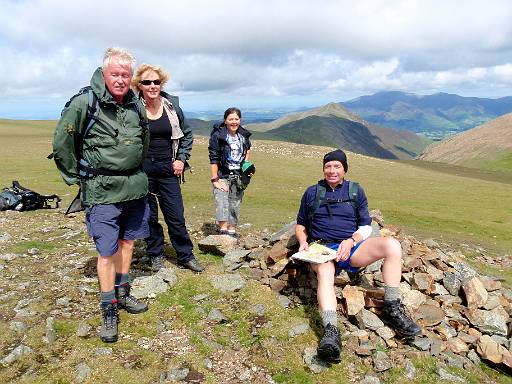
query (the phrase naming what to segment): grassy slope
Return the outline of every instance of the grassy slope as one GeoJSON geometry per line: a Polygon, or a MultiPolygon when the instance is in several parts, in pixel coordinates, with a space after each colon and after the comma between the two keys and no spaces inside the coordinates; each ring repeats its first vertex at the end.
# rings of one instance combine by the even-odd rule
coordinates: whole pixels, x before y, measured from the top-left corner
{"type": "MultiPolygon", "coordinates": [[[[342,363],[319,375],[314,375],[304,369],[301,356],[304,346],[316,346],[317,338],[313,330],[291,341],[287,334],[290,327],[309,318],[315,330],[318,326],[311,306],[303,306],[285,311],[279,306],[275,295],[253,282],[240,292],[232,295],[222,295],[211,287],[204,276],[178,270],[178,284],[169,292],[159,296],[151,305],[151,310],[136,317],[122,315],[123,339],[113,346],[113,356],[97,357],[93,349],[104,345],[95,337],[83,340],[74,335],[81,318],[57,319],[56,326],[59,339],[51,348],[41,341],[45,322],[37,320],[24,343],[40,351],[34,356],[30,356],[8,369],[0,370],[0,379],[10,380],[18,368],[21,372],[34,365],[40,375],[33,379],[28,378],[23,382],[69,382],[74,375],[76,363],[85,362],[92,368],[91,382],[111,382],[114,376],[125,382],[145,382],[157,380],[159,373],[169,368],[160,353],[141,350],[135,341],[142,336],[155,337],[157,322],[164,320],[172,321],[172,330],[186,329],[193,349],[191,353],[180,355],[171,359],[175,366],[190,363],[205,373],[207,384],[216,382],[212,374],[204,366],[203,358],[212,356],[211,347],[204,342],[199,331],[204,325],[204,318],[211,308],[220,307],[229,319],[229,325],[211,325],[216,342],[230,346],[230,340],[238,340],[243,347],[253,348],[255,361],[269,369],[277,383],[333,383],[348,382],[355,372],[360,378],[368,369],[360,359],[346,355],[342,363]],[[247,308],[256,303],[264,303],[268,309],[267,315],[273,324],[271,328],[262,328],[257,338],[251,336],[252,320],[247,308]],[[210,297],[203,303],[198,303],[190,298],[197,293],[207,293],[210,297]],[[141,362],[129,369],[122,363],[127,357],[141,362]],[[266,357],[258,353],[257,343],[263,344],[270,354],[266,357]],[[102,369],[108,363],[109,370],[102,369]]],[[[510,213],[498,214],[499,200],[510,196],[512,185],[495,182],[477,182],[473,179],[420,169],[408,165],[350,154],[351,178],[359,180],[365,186],[373,208],[382,208],[388,222],[410,225],[434,237],[448,223],[455,228],[454,221],[467,224],[470,231],[480,230],[494,232],[499,226],[491,223],[489,218],[503,220],[501,227],[510,228],[510,213]],[[482,212],[475,216],[471,211],[477,196],[486,188],[495,188],[499,193],[494,200],[481,203],[482,212]],[[441,192],[446,194],[444,205],[438,204],[441,192]],[[474,184],[479,184],[478,191],[469,189],[474,184]],[[429,219],[437,221],[435,226],[429,226],[429,219]],[[460,210],[460,217],[456,220],[455,210],[460,210]],[[478,225],[480,221],[485,224],[483,229],[478,225]],[[460,198],[461,190],[466,198],[460,198]]],[[[253,183],[248,190],[242,211],[242,223],[250,222],[254,231],[268,226],[272,230],[294,219],[300,196],[305,187],[321,176],[319,160],[327,148],[259,141],[254,143],[254,159],[258,169],[253,183]]],[[[0,176],[0,186],[7,185],[14,178],[41,192],[67,194],[64,199],[69,202],[75,190],[64,186],[52,163],[44,158],[50,150],[52,123],[0,121],[0,158],[4,164],[0,176]]],[[[205,138],[197,138],[192,159],[195,174],[187,175],[187,183],[183,186],[188,224],[195,227],[206,221],[211,222],[213,213],[205,138]]],[[[37,246],[51,260],[58,260],[65,254],[67,241],[57,237],[48,250],[41,244],[16,244],[23,249],[10,251],[23,252],[27,247],[37,246]]],[[[414,359],[418,376],[414,383],[430,383],[438,378],[434,371],[435,359],[414,359]]],[[[5,323],[0,322],[0,350],[4,351],[18,337],[5,323]]],[[[221,273],[221,260],[212,256],[198,254],[210,273],[221,273]]],[[[480,372],[455,372],[472,384],[487,380],[480,372]]],[[[389,383],[408,383],[401,369],[393,368],[387,377],[389,383]]],[[[68,293],[74,301],[82,303],[92,300],[96,310],[95,295],[83,297],[73,290],[68,293]]],[[[49,292],[40,305],[54,306],[55,293],[49,292]]],[[[84,320],[96,327],[100,321],[94,312],[84,320]]],[[[510,246],[510,240],[498,238],[498,245],[504,249],[510,246]]],[[[489,372],[497,382],[511,382],[505,377],[489,372]]],[[[27,217],[39,217],[43,212],[27,212],[27,217]]],[[[83,244],[77,252],[90,248],[90,243],[83,244]]],[[[39,230],[34,226],[35,232],[26,234],[30,239],[39,230]]],[[[164,349],[173,348],[172,339],[164,349]]],[[[453,230],[451,236],[461,238],[453,230]]],[[[473,236],[473,240],[485,237],[473,236]]],[[[47,278],[56,278],[52,273],[47,278]]]]}
{"type": "MultiPolygon", "coordinates": [[[[369,196],[370,208],[382,209],[387,222],[399,225],[411,231],[453,242],[470,242],[505,253],[512,248],[512,235],[509,230],[512,225],[511,201],[512,185],[494,181],[469,178],[468,174],[458,175],[415,167],[405,163],[376,159],[350,153],[349,157],[350,171],[348,177],[361,183],[369,196]]],[[[255,230],[267,227],[274,229],[294,219],[303,189],[322,177],[320,159],[327,149],[296,144],[256,141],[254,145],[253,158],[257,167],[257,175],[247,192],[242,211],[242,222],[250,222],[255,230]]],[[[57,193],[62,195],[65,204],[70,201],[76,189],[65,186],[51,161],[44,158],[51,150],[51,134],[54,122],[22,122],[0,121],[0,154],[3,164],[3,171],[0,176],[0,186],[7,186],[14,179],[42,193],[57,193]]],[[[187,176],[188,182],[183,185],[187,213],[190,223],[196,225],[211,220],[213,214],[206,138],[197,136],[191,162],[194,173],[187,176]]]]}

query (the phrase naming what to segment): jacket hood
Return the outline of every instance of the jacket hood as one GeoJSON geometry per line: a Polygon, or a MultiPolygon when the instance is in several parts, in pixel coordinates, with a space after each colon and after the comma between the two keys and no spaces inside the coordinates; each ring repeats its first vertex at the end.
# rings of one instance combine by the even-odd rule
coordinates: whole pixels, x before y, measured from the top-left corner
{"type": "MultiPolygon", "coordinates": [[[[114,99],[111,94],[106,87],[102,68],[98,67],[95,71],[91,79],[90,84],[99,101],[105,103],[116,103],[114,99]]],[[[123,103],[124,104],[136,101],[136,97],[131,88],[128,92],[124,98],[123,103]]]]}

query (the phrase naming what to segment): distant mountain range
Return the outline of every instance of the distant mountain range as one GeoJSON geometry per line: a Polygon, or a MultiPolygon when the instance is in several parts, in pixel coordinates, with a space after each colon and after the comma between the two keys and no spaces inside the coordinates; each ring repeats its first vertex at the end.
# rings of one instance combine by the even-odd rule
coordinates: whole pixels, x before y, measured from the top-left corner
{"type": "Polygon", "coordinates": [[[482,125],[448,138],[438,143],[435,143],[428,147],[419,159],[427,161],[441,162],[482,169],[512,172],[512,113],[499,117],[482,125]]]}
{"type": "Polygon", "coordinates": [[[375,157],[394,159],[409,159],[420,153],[427,145],[426,140],[411,132],[395,130],[369,123],[336,103],[330,103],[324,106],[306,111],[288,114],[270,123],[258,124],[250,124],[246,127],[253,132],[255,138],[285,141],[307,144],[334,146],[358,153],[375,157]]]}
{"type": "Polygon", "coordinates": [[[380,92],[373,95],[360,97],[340,104],[369,122],[392,128],[406,130],[422,134],[433,139],[439,139],[451,134],[467,130],[482,124],[504,114],[512,112],[512,96],[496,99],[469,97],[463,97],[458,95],[445,93],[438,93],[426,96],[395,91],[380,92]]]}

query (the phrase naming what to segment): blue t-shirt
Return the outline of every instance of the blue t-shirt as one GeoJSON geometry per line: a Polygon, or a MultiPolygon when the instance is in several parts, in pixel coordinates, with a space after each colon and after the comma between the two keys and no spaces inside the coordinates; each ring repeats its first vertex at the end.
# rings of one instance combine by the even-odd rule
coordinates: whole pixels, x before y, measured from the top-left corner
{"type": "Polygon", "coordinates": [[[300,208],[297,217],[297,224],[305,226],[308,234],[308,241],[312,241],[321,240],[331,242],[340,242],[345,239],[350,238],[359,226],[370,225],[372,220],[368,211],[368,204],[366,196],[362,187],[359,187],[357,196],[358,202],[358,213],[359,219],[358,223],[355,210],[349,200],[348,183],[345,179],[343,183],[338,185],[334,190],[324,181],[322,181],[326,187],[326,191],[325,200],[339,200],[340,202],[325,204],[321,203],[309,224],[308,219],[308,215],[314,204],[316,196],[316,189],[317,185],[310,186],[305,192],[302,198],[300,208]]]}

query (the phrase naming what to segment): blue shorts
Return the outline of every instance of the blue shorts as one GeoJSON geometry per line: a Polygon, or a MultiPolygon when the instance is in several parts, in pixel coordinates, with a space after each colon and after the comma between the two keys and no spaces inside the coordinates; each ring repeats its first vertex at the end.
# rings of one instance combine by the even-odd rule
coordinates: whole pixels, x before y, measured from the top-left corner
{"type": "MultiPolygon", "coordinates": [[[[338,275],[341,271],[342,270],[346,270],[349,272],[354,273],[358,271],[360,267],[353,267],[350,265],[350,261],[352,256],[358,248],[365,240],[363,240],[353,247],[350,252],[349,257],[344,261],[340,261],[336,263],[336,273],[334,274],[338,275]]],[[[329,248],[337,251],[340,244],[341,243],[329,243],[325,245],[329,248]]]]}
{"type": "Polygon", "coordinates": [[[149,237],[149,207],[146,196],[139,199],[110,204],[98,204],[86,208],[86,221],[88,233],[94,240],[98,253],[102,256],[112,256],[118,251],[118,239],[131,240],[149,237]]]}

